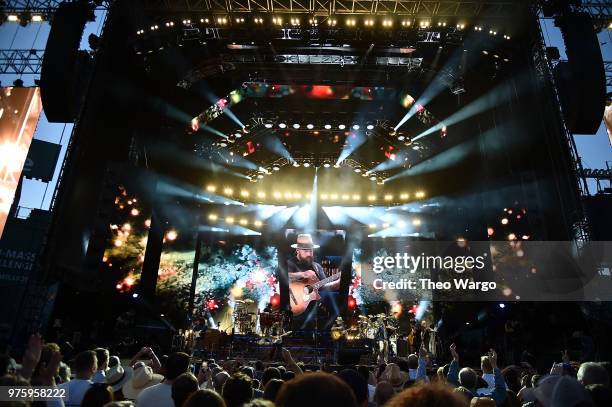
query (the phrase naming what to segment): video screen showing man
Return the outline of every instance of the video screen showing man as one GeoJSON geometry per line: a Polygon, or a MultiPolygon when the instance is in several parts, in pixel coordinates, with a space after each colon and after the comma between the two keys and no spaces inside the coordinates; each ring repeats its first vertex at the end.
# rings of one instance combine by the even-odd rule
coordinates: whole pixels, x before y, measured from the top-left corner
{"type": "Polygon", "coordinates": [[[287,260],[287,269],[289,281],[289,302],[293,316],[299,316],[305,312],[313,301],[319,301],[326,292],[338,292],[340,285],[340,271],[327,277],[322,265],[314,261],[314,250],[321,246],[314,244],[311,234],[299,234],[296,239],[296,243],[290,246],[295,250],[295,255],[287,260]]]}

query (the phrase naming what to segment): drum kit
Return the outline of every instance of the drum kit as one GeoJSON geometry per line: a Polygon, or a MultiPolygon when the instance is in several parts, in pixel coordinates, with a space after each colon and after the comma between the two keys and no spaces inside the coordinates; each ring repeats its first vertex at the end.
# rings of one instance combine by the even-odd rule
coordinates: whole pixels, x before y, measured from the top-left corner
{"type": "Polygon", "coordinates": [[[254,301],[250,299],[243,300],[236,300],[236,302],[233,313],[234,327],[234,333],[241,334],[253,334],[255,330],[256,324],[256,314],[253,312],[249,312],[249,305],[253,304],[254,301]]]}

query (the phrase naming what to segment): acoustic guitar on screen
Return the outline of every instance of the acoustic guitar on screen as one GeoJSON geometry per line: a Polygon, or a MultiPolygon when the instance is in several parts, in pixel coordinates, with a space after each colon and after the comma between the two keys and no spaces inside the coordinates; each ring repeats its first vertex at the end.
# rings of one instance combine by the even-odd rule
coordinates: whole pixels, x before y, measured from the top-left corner
{"type": "Polygon", "coordinates": [[[321,298],[318,292],[322,287],[340,278],[341,271],[315,283],[311,284],[307,282],[297,280],[289,282],[289,293],[291,310],[295,316],[301,315],[308,307],[311,301],[316,301],[321,298]]]}

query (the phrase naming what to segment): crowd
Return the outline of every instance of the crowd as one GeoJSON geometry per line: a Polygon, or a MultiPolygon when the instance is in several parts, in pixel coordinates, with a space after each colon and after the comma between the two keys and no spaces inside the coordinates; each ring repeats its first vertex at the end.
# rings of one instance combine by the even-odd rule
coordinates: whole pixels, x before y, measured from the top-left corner
{"type": "Polygon", "coordinates": [[[609,363],[571,362],[565,352],[549,372],[539,372],[527,362],[502,368],[498,364],[497,353],[492,349],[483,356],[479,368],[462,367],[458,349],[454,344],[450,346],[451,361],[443,366],[433,366],[425,349],[391,363],[374,366],[361,365],[348,367],[308,366],[295,361],[289,350],[281,349],[284,363],[267,365],[262,362],[237,359],[218,361],[210,359],[194,365],[189,354],[180,352],[158,357],[150,347],[144,347],[129,361],[110,355],[108,349],[98,348],[81,352],[64,364],[58,344],[44,342],[39,335],[32,335],[19,365],[10,355],[0,355],[0,386],[50,386],[68,390],[65,400],[31,401],[13,401],[6,405],[107,407],[120,406],[159,407],[368,407],[472,406],[543,407],[603,407],[612,405],[609,363]]]}

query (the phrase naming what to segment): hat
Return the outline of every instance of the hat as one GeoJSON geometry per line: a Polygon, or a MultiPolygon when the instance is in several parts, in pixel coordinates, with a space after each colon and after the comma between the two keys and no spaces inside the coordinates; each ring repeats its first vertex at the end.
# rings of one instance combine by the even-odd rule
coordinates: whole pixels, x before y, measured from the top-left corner
{"type": "Polygon", "coordinates": [[[106,373],[106,384],[112,387],[113,392],[120,390],[126,382],[132,378],[133,373],[133,369],[130,367],[123,367],[119,364],[112,367],[106,373]]]}
{"type": "Polygon", "coordinates": [[[385,370],[381,376],[383,380],[387,381],[395,388],[402,387],[409,378],[408,374],[400,369],[398,365],[394,363],[391,363],[386,366],[385,370]]]}
{"type": "Polygon", "coordinates": [[[301,249],[315,249],[321,247],[318,245],[313,244],[312,236],[309,234],[299,234],[297,237],[296,244],[292,244],[291,246],[292,248],[301,249]]]}
{"type": "Polygon", "coordinates": [[[161,382],[165,378],[161,375],[154,373],[150,367],[141,362],[140,362],[135,365],[132,378],[122,387],[122,392],[125,398],[128,399],[135,400],[141,391],[146,388],[152,386],[161,382]]]}

